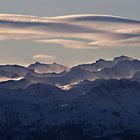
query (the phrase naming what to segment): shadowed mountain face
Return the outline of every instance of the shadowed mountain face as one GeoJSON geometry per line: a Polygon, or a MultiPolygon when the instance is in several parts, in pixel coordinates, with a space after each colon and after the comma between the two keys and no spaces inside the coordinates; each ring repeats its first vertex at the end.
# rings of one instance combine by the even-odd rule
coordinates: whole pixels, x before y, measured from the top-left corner
{"type": "Polygon", "coordinates": [[[96,139],[122,139],[127,140],[130,136],[136,139],[140,139],[140,65],[140,61],[126,56],[121,56],[109,61],[107,60],[100,59],[93,63],[80,65],[70,68],[57,64],[44,64],[38,63],[32,64],[28,67],[13,65],[6,65],[0,66],[0,78],[9,78],[10,80],[3,80],[0,84],[0,139],[5,140],[9,139],[16,140],[18,139],[23,140],[34,140],[47,139],[51,140],[56,139],[68,139],[73,140],[74,138],[79,139],[93,140],[96,139]]]}

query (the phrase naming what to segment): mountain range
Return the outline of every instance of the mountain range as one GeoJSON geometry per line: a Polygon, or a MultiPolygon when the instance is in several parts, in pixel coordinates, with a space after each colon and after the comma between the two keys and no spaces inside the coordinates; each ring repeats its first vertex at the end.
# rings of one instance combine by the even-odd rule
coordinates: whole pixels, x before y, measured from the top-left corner
{"type": "Polygon", "coordinates": [[[128,140],[131,138],[138,140],[140,137],[140,67],[140,61],[127,56],[119,56],[111,60],[98,59],[95,63],[78,65],[70,68],[56,63],[50,64],[42,64],[38,62],[25,67],[16,65],[0,65],[0,79],[1,77],[0,87],[0,139],[5,140],[9,139],[14,140],[38,140],[47,139],[51,140],[55,139],[60,140],[71,140],[75,139],[84,140],[103,140],[110,139],[112,140],[117,139],[128,140]]]}

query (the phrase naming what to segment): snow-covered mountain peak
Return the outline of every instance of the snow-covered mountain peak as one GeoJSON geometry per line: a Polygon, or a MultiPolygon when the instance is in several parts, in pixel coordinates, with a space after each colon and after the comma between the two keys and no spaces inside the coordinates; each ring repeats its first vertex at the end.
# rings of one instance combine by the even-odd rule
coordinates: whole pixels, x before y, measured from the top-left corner
{"type": "Polygon", "coordinates": [[[35,72],[40,73],[53,73],[51,72],[59,73],[64,71],[68,69],[69,68],[63,65],[58,64],[56,63],[48,64],[37,62],[28,66],[29,69],[33,69],[35,72]]]}

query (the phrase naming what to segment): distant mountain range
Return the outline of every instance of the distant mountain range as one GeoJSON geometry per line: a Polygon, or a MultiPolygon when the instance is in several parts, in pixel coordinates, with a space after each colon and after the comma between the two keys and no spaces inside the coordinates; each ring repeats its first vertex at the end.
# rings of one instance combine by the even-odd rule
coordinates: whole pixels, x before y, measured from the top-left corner
{"type": "Polygon", "coordinates": [[[97,79],[111,79],[115,78],[116,79],[127,78],[131,78],[135,75],[140,71],[140,61],[126,56],[121,56],[119,57],[115,57],[112,61],[108,61],[101,59],[97,60],[95,63],[87,64],[83,64],[69,68],[65,66],[58,64],[55,63],[51,64],[42,64],[38,62],[30,65],[27,67],[20,66],[16,65],[6,65],[0,66],[0,79],[9,78],[9,80],[15,80],[20,78],[21,79],[25,79],[31,81],[33,82],[31,83],[42,83],[51,84],[57,86],[63,86],[72,84],[80,82],[84,80],[89,80],[91,81],[97,79]]]}
{"type": "Polygon", "coordinates": [[[109,61],[101,59],[97,60],[95,63],[78,65],[71,68],[61,65],[55,63],[51,64],[46,64],[36,63],[26,67],[15,65],[4,65],[0,66],[0,75],[1,79],[0,86],[0,139],[5,140],[9,139],[14,140],[35,140],[44,139],[55,140],[53,139],[62,140],[71,140],[76,139],[83,140],[101,140],[112,139],[110,140],[118,139],[129,140],[130,136],[137,140],[140,138],[140,68],[140,61],[126,56],[121,56],[109,61]],[[3,78],[8,79],[2,81],[3,78]]]}

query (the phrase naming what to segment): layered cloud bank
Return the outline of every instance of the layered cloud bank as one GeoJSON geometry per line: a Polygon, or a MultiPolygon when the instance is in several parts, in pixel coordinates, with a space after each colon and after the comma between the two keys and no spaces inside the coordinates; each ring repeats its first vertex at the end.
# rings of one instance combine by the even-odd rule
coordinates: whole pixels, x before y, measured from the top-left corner
{"type": "Polygon", "coordinates": [[[94,48],[103,47],[126,46],[140,46],[140,21],[138,20],[128,19],[121,17],[106,15],[96,15],[92,14],[88,15],[72,15],[68,16],[50,17],[40,17],[32,16],[18,15],[0,14],[0,40],[19,39],[27,39],[42,43],[51,44],[56,44],[72,48],[94,48]]]}

